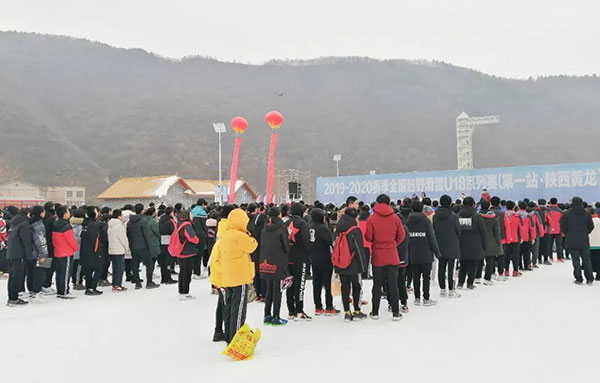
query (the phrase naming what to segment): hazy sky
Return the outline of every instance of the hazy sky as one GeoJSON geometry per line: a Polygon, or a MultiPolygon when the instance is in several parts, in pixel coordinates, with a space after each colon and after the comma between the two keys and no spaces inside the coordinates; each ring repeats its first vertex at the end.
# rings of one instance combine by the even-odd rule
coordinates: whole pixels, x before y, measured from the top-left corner
{"type": "Polygon", "coordinates": [[[600,74],[600,0],[447,0],[409,0],[405,1],[381,0],[119,0],[0,0],[0,30],[14,30],[66,35],[91,39],[122,47],[138,47],[166,56],[177,58],[189,55],[205,55],[229,61],[260,63],[272,58],[306,58],[353,55],[381,58],[435,59],[501,76],[523,77],[553,74],[600,74]]]}

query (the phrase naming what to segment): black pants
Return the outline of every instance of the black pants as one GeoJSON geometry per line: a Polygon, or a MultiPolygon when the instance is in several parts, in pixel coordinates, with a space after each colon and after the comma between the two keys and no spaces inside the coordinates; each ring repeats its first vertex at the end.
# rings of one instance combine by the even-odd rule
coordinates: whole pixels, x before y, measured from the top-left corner
{"type": "Polygon", "coordinates": [[[36,266],[37,262],[37,259],[33,260],[29,260],[25,261],[26,272],[27,278],[27,289],[31,295],[32,292],[36,294],[40,292],[43,284],[44,284],[46,275],[46,269],[41,268],[36,266]]]}
{"type": "Polygon", "coordinates": [[[75,260],[75,258],[73,261],[71,275],[72,281],[74,285],[78,285],[83,283],[83,270],[79,259],[75,260]]]}
{"type": "Polygon", "coordinates": [[[369,278],[369,274],[370,254],[370,250],[368,247],[364,247],[364,254],[366,270],[362,273],[362,277],[363,279],[367,279],[369,278]]]}
{"type": "Polygon", "coordinates": [[[171,274],[169,269],[171,256],[168,252],[168,246],[161,246],[161,252],[159,255],[159,264],[161,272],[161,283],[168,282],[172,280],[171,274]]]}
{"type": "Polygon", "coordinates": [[[399,267],[398,270],[398,283],[399,297],[400,301],[403,306],[406,306],[408,301],[408,295],[406,285],[406,275],[407,267],[399,267]]]}
{"type": "MultiPolygon", "coordinates": [[[[45,270],[45,280],[43,286],[45,288],[49,288],[53,285],[52,284],[53,277],[55,273],[57,265],[57,263],[53,260],[50,268],[46,269],[45,270]]],[[[52,258],[51,256],[48,257],[52,258]]]]}
{"type": "Polygon", "coordinates": [[[350,311],[350,291],[352,288],[352,295],[353,303],[355,311],[360,311],[360,304],[361,300],[360,296],[361,292],[361,287],[358,274],[351,275],[340,275],[341,289],[341,296],[345,313],[350,311]]]}
{"type": "Polygon", "coordinates": [[[23,259],[12,259],[8,260],[9,266],[8,295],[8,299],[13,301],[18,299],[18,295],[25,276],[25,265],[23,259]]]}
{"type": "Polygon", "coordinates": [[[407,288],[410,288],[412,283],[413,277],[412,269],[410,264],[409,264],[406,269],[406,284],[407,288]]]}
{"type": "Polygon", "coordinates": [[[446,275],[448,279],[448,286],[449,290],[454,290],[454,275],[455,259],[439,258],[438,273],[438,280],[440,289],[446,289],[446,275]]]}
{"type": "Polygon", "coordinates": [[[518,271],[519,260],[520,244],[518,243],[509,243],[511,244],[506,244],[505,249],[505,271],[510,272],[510,264],[512,261],[513,267],[513,271],[518,271]]]}
{"type": "Polygon", "coordinates": [[[110,255],[112,266],[112,287],[122,287],[123,276],[124,270],[124,255],[110,255]]]}
{"type": "Polygon", "coordinates": [[[496,256],[486,256],[484,260],[479,261],[477,265],[476,278],[481,279],[483,275],[484,280],[490,281],[495,268],[496,256]],[[484,275],[484,270],[486,271],[484,275]],[[484,267],[485,264],[485,268],[484,267]]]}
{"type": "Polygon", "coordinates": [[[583,249],[570,249],[569,252],[572,258],[572,262],[574,270],[574,274],[575,280],[579,281],[583,281],[582,274],[582,264],[583,266],[583,272],[585,276],[587,282],[592,282],[594,278],[593,276],[590,251],[587,247],[583,249]]]}
{"type": "Polygon", "coordinates": [[[258,298],[262,298],[266,297],[267,291],[267,282],[264,280],[260,278],[259,262],[254,262],[255,272],[254,282],[254,286],[257,297],[258,298]]]}
{"type": "Polygon", "coordinates": [[[420,299],[421,295],[421,279],[422,277],[423,293],[423,298],[428,301],[430,297],[430,282],[432,267],[432,263],[421,263],[417,264],[413,263],[412,266],[413,274],[414,294],[416,299],[420,299]]]}
{"type": "Polygon", "coordinates": [[[189,294],[189,288],[191,280],[192,273],[196,256],[186,258],[180,258],[180,269],[179,278],[178,282],[179,294],[189,294]]]}
{"type": "Polygon", "coordinates": [[[71,268],[73,256],[67,256],[69,257],[55,258],[53,259],[52,263],[56,265],[56,279],[57,295],[64,295],[69,294],[69,277],[71,272],[71,268]]]}
{"type": "Polygon", "coordinates": [[[522,267],[520,268],[525,269],[526,269],[530,267],[531,263],[531,245],[532,245],[530,241],[524,241],[520,246],[520,258],[522,267]]]}
{"type": "Polygon", "coordinates": [[[321,294],[324,286],[325,292],[326,309],[333,309],[333,297],[331,291],[331,280],[333,272],[333,264],[326,265],[318,263],[313,263],[313,295],[315,307],[317,309],[323,309],[321,294]]]}
{"type": "Polygon", "coordinates": [[[0,272],[5,273],[6,273],[9,271],[9,267],[7,259],[6,260],[7,248],[0,250],[0,272]]]}
{"type": "Polygon", "coordinates": [[[126,279],[129,280],[133,281],[132,266],[132,261],[133,261],[130,257],[130,259],[125,258],[125,271],[126,279]]]}
{"type": "Polygon", "coordinates": [[[132,273],[133,283],[137,284],[140,283],[139,271],[140,263],[144,262],[143,263],[146,267],[146,284],[150,283],[152,280],[154,265],[154,260],[150,259],[150,256],[147,249],[142,249],[138,250],[132,250],[132,256],[131,269],[132,273]]]}
{"type": "Polygon", "coordinates": [[[262,280],[266,285],[266,293],[265,304],[264,317],[271,316],[274,318],[280,318],[280,311],[282,296],[282,284],[280,280],[262,280]]]}
{"type": "Polygon", "coordinates": [[[561,234],[551,234],[550,237],[550,254],[552,258],[552,250],[555,244],[556,247],[556,251],[558,259],[563,259],[563,239],[561,234]]]}
{"type": "Polygon", "coordinates": [[[194,262],[193,263],[193,274],[198,276],[201,275],[202,265],[202,261],[203,255],[199,253],[193,257],[194,262]]]}
{"type": "Polygon", "coordinates": [[[466,278],[467,286],[472,286],[474,283],[478,260],[461,260],[460,265],[459,274],[459,278],[458,282],[459,286],[463,286],[466,278]]]}
{"type": "Polygon", "coordinates": [[[503,253],[502,255],[498,255],[496,258],[496,264],[498,272],[498,273],[501,277],[504,273],[505,265],[505,256],[503,253]]]}
{"type": "Polygon", "coordinates": [[[94,290],[97,288],[101,275],[103,267],[103,263],[99,265],[88,265],[83,267],[84,271],[85,278],[86,284],[86,290],[94,290]]]}
{"type": "Polygon", "coordinates": [[[223,316],[225,300],[225,288],[217,288],[218,296],[218,300],[216,309],[215,314],[215,332],[224,333],[223,326],[223,316]]]}
{"type": "Polygon", "coordinates": [[[378,315],[379,311],[382,290],[384,282],[385,281],[387,285],[387,298],[389,303],[392,307],[392,313],[399,313],[399,299],[398,282],[397,284],[399,266],[395,265],[389,265],[387,266],[373,266],[373,282],[372,297],[373,295],[372,310],[373,314],[378,315]]]}
{"type": "Polygon", "coordinates": [[[304,309],[303,304],[306,275],[306,269],[307,265],[304,263],[297,263],[295,264],[289,264],[289,271],[293,278],[293,282],[291,287],[287,289],[286,294],[288,310],[291,315],[302,313],[304,309]]]}
{"type": "Polygon", "coordinates": [[[539,247],[540,261],[547,262],[551,256],[552,251],[551,246],[551,236],[549,235],[543,235],[545,236],[539,238],[539,243],[540,241],[539,247]]]}
{"type": "Polygon", "coordinates": [[[247,306],[247,294],[249,285],[240,285],[242,286],[230,287],[225,288],[225,303],[223,312],[224,332],[227,343],[230,343],[237,332],[245,323],[247,306]]]}

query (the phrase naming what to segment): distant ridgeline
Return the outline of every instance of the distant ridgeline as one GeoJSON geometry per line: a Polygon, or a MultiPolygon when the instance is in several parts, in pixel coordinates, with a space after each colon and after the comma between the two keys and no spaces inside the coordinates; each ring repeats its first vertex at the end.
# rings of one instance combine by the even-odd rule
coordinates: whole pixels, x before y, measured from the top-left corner
{"type": "Polygon", "coordinates": [[[600,201],[600,162],[585,163],[492,168],[387,174],[373,175],[317,178],[317,199],[324,203],[332,202],[339,205],[349,196],[353,195],[365,202],[372,202],[380,193],[385,193],[395,200],[424,192],[431,198],[437,198],[446,193],[455,199],[460,197],[461,193],[473,196],[477,201],[481,194],[482,189],[486,188],[492,195],[497,195],[504,199],[520,200],[524,198],[535,199],[556,197],[562,202],[567,202],[574,196],[579,196],[589,203],[600,201]]]}

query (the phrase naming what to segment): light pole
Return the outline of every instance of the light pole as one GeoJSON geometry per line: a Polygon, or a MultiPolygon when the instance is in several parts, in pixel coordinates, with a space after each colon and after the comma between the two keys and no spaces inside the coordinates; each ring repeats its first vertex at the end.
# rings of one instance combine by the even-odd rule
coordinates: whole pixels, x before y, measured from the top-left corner
{"type": "Polygon", "coordinates": [[[341,159],[342,154],[335,154],[333,157],[333,161],[337,162],[336,163],[336,176],[339,177],[339,162],[341,159]]]}
{"type": "Polygon", "coordinates": [[[217,190],[218,190],[218,202],[220,206],[222,203],[222,198],[223,194],[222,189],[222,159],[221,138],[221,134],[226,132],[225,123],[213,123],[214,132],[218,133],[219,158],[219,182],[217,190]]]}

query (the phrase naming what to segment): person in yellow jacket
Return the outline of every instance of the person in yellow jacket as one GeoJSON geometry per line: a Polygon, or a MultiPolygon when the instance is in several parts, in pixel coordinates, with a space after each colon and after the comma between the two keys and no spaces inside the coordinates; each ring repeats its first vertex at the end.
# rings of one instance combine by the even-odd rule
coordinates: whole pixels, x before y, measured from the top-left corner
{"type": "Polygon", "coordinates": [[[223,316],[225,296],[225,289],[221,287],[221,263],[218,255],[219,253],[220,243],[219,238],[224,234],[227,229],[227,218],[230,212],[234,209],[234,205],[224,205],[219,212],[219,220],[216,235],[216,241],[212,248],[208,263],[210,274],[210,281],[213,287],[216,291],[218,295],[218,300],[215,317],[216,319],[215,331],[213,337],[213,342],[219,342],[226,341],[223,329],[223,316]]]}
{"type": "Polygon", "coordinates": [[[218,240],[211,256],[211,283],[225,289],[223,313],[224,333],[225,339],[228,344],[245,322],[248,290],[253,281],[255,272],[254,265],[250,257],[251,253],[256,250],[258,243],[247,231],[247,227],[249,219],[246,213],[240,209],[233,209],[227,218],[226,230],[218,235],[218,240]]]}

